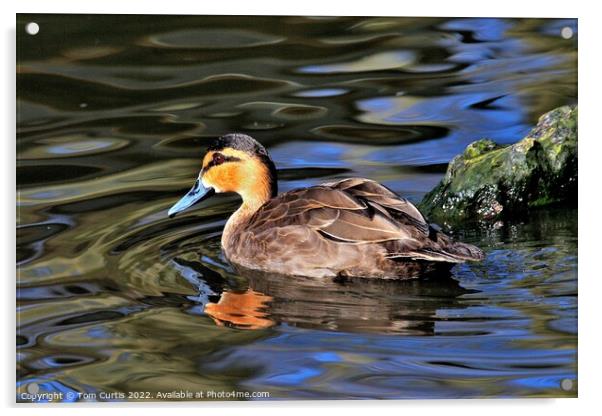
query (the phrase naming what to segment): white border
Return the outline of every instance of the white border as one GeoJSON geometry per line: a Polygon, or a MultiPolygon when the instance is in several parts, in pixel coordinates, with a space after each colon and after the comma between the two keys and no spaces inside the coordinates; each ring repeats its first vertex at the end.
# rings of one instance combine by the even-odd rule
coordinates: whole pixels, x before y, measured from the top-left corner
{"type": "Polygon", "coordinates": [[[3,375],[0,388],[3,406],[10,408],[9,413],[37,413],[41,411],[51,414],[78,411],[94,414],[119,411],[120,404],[27,406],[14,404],[15,378],[14,336],[15,320],[14,308],[15,248],[15,137],[15,13],[43,13],[202,14],[261,14],[284,15],[446,16],[561,17],[579,18],[579,187],[579,399],[459,400],[419,401],[371,401],[367,402],[345,401],[234,403],[159,403],[129,404],[127,413],[150,415],[162,414],[169,408],[174,408],[179,412],[196,413],[205,411],[269,415],[286,413],[297,414],[319,411],[362,414],[373,410],[382,414],[411,412],[466,416],[474,414],[492,416],[524,411],[543,412],[547,415],[587,414],[596,408],[597,389],[600,383],[600,323],[598,319],[602,276],[598,276],[600,252],[601,193],[598,180],[602,174],[602,134],[597,126],[601,118],[600,63],[601,17],[593,2],[547,0],[543,1],[507,0],[495,2],[460,0],[411,2],[399,0],[340,1],[306,0],[295,2],[279,0],[214,1],[192,0],[145,1],[107,0],[98,1],[38,0],[4,0],[2,4],[4,62],[1,66],[4,97],[2,101],[3,150],[2,215],[4,230],[1,249],[4,287],[3,328],[6,342],[2,342],[3,375]]]}

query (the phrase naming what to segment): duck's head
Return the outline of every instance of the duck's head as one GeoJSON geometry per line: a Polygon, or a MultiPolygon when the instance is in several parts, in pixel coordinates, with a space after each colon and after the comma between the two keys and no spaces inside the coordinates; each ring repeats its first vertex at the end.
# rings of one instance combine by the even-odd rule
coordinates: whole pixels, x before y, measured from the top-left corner
{"type": "Polygon", "coordinates": [[[191,190],[174,205],[170,209],[168,213],[170,217],[217,193],[235,192],[241,196],[244,204],[254,207],[258,207],[277,194],[277,182],[275,165],[264,147],[250,136],[243,134],[228,134],[219,138],[209,146],[203,159],[199,176],[191,190]]]}

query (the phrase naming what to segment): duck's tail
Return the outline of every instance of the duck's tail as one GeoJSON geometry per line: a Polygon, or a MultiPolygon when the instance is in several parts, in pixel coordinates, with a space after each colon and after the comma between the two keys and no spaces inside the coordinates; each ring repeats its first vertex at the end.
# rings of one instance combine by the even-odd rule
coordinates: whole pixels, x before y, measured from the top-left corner
{"type": "Polygon", "coordinates": [[[450,244],[443,248],[443,252],[448,255],[454,259],[462,261],[480,261],[485,258],[485,254],[482,250],[475,246],[470,244],[455,241],[450,243],[450,244]]]}
{"type": "Polygon", "coordinates": [[[454,241],[450,239],[446,244],[436,247],[423,247],[419,249],[411,251],[389,253],[386,257],[393,259],[402,260],[406,259],[430,261],[435,262],[460,263],[468,261],[479,261],[485,259],[485,253],[480,249],[473,245],[454,241]]]}
{"type": "Polygon", "coordinates": [[[435,262],[454,263],[462,263],[468,261],[482,261],[485,257],[485,253],[479,248],[473,245],[456,241],[452,238],[441,231],[439,227],[430,225],[428,238],[421,240],[414,240],[415,245],[412,247],[411,242],[399,240],[394,243],[390,246],[386,257],[391,259],[406,260],[408,259],[435,262]]]}

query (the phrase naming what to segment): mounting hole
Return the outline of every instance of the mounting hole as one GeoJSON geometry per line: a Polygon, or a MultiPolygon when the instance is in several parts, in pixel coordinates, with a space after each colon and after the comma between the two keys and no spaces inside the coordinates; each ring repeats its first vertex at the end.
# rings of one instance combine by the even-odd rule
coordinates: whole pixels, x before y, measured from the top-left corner
{"type": "Polygon", "coordinates": [[[570,379],[563,379],[561,382],[561,389],[565,391],[571,391],[573,388],[573,381],[570,379]]]}
{"type": "Polygon", "coordinates": [[[561,37],[564,39],[571,39],[573,36],[573,31],[570,27],[566,26],[568,27],[563,27],[561,30],[561,37]]]}
{"type": "Polygon", "coordinates": [[[33,382],[33,383],[28,384],[26,389],[28,393],[34,395],[38,393],[39,391],[39,386],[37,383],[33,382]]]}
{"type": "Polygon", "coordinates": [[[34,22],[29,22],[25,27],[25,31],[30,35],[35,35],[38,33],[39,33],[40,28],[38,24],[34,22]]]}

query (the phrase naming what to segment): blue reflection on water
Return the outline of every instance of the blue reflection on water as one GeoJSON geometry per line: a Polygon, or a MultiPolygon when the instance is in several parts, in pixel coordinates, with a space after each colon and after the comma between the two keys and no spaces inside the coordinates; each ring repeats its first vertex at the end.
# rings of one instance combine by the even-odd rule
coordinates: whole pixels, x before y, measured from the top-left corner
{"type": "Polygon", "coordinates": [[[341,357],[337,354],[333,352],[323,351],[325,352],[318,352],[313,354],[313,358],[321,362],[339,362],[341,361],[341,357]]]}
{"type": "Polygon", "coordinates": [[[277,384],[292,385],[300,385],[305,382],[310,378],[319,375],[320,371],[316,369],[304,367],[297,370],[291,373],[276,375],[268,377],[267,381],[277,384]]]}
{"type": "Polygon", "coordinates": [[[506,31],[513,25],[509,20],[494,18],[485,18],[475,19],[467,18],[465,19],[454,19],[440,26],[443,29],[467,32],[471,32],[474,38],[480,41],[497,41],[503,39],[506,31]]]}
{"type": "Polygon", "coordinates": [[[341,95],[346,93],[350,90],[339,88],[324,88],[322,89],[314,89],[301,91],[294,94],[295,96],[300,97],[316,98],[323,97],[332,97],[341,95]]]}
{"type": "Polygon", "coordinates": [[[572,373],[567,373],[565,374],[557,374],[550,376],[538,376],[518,378],[509,381],[509,383],[517,385],[523,387],[534,389],[543,389],[560,388],[563,379],[575,380],[576,374],[572,373]]]}

